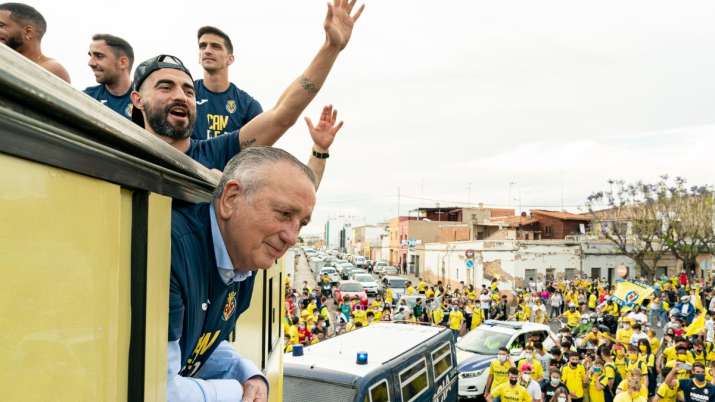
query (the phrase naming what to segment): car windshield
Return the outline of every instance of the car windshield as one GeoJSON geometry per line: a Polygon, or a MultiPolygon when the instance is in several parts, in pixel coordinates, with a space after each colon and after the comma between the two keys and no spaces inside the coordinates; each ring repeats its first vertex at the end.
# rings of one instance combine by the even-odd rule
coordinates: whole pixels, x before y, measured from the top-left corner
{"type": "Polygon", "coordinates": [[[389,281],[389,286],[392,288],[405,288],[406,280],[402,279],[392,279],[390,280],[389,281]]]}
{"type": "Polygon", "coordinates": [[[460,339],[456,346],[460,349],[475,353],[489,355],[496,355],[498,352],[500,347],[506,347],[511,335],[498,332],[492,331],[484,327],[478,327],[460,339]]]}
{"type": "Polygon", "coordinates": [[[371,275],[367,274],[359,274],[355,276],[355,279],[360,282],[373,282],[373,279],[371,275]]]}
{"type": "Polygon", "coordinates": [[[336,272],[337,271],[333,268],[324,268],[322,271],[323,274],[332,274],[336,272]]]}
{"type": "Polygon", "coordinates": [[[360,292],[364,290],[362,286],[360,284],[354,283],[347,283],[349,284],[344,284],[340,285],[340,290],[343,292],[360,292]]]}

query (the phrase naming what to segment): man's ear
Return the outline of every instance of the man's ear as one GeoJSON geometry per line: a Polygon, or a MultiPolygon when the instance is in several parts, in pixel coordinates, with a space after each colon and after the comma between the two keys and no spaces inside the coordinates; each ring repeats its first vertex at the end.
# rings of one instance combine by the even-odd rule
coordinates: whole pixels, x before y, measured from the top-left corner
{"type": "Polygon", "coordinates": [[[237,212],[239,201],[243,194],[242,187],[237,179],[228,180],[224,186],[222,194],[217,201],[216,209],[218,217],[224,220],[228,220],[233,214],[237,212]]]}
{"type": "Polygon", "coordinates": [[[227,66],[231,66],[235,61],[235,57],[234,54],[230,54],[227,60],[227,66]]]}
{"type": "Polygon", "coordinates": [[[36,32],[33,26],[31,25],[25,25],[22,29],[23,35],[27,41],[33,39],[36,34],[36,32]]]}
{"type": "Polygon", "coordinates": [[[131,100],[134,107],[140,110],[144,110],[142,96],[136,91],[132,91],[130,95],[131,100]]]}

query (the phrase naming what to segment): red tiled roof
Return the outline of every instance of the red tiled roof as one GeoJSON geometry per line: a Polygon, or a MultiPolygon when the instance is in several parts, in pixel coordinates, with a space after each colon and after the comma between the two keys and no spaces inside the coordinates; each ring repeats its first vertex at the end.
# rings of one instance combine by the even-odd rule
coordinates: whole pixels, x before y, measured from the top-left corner
{"type": "Polygon", "coordinates": [[[545,210],[530,210],[532,217],[536,214],[562,220],[572,220],[589,222],[593,219],[590,217],[578,214],[574,214],[566,212],[551,211],[545,210]]]}
{"type": "Polygon", "coordinates": [[[501,216],[499,217],[492,217],[490,220],[491,223],[498,224],[503,223],[501,224],[506,224],[511,227],[525,226],[531,224],[538,222],[538,220],[532,217],[518,216],[501,216]]]}

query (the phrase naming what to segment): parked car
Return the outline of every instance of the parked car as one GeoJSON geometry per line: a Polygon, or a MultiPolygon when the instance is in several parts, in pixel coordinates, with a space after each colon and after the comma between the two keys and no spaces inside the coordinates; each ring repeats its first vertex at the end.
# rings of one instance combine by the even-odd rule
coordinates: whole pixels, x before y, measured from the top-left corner
{"type": "Polygon", "coordinates": [[[388,263],[384,261],[376,261],[373,266],[373,272],[377,274],[381,274],[384,268],[388,266],[388,263]]]}
{"type": "Polygon", "coordinates": [[[340,275],[343,280],[348,280],[351,270],[355,268],[352,264],[348,263],[343,263],[339,265],[338,264],[337,268],[340,275]]]}
{"type": "Polygon", "coordinates": [[[365,327],[349,332],[306,347],[301,355],[288,353],[284,354],[283,401],[288,402],[320,401],[373,402],[392,402],[457,401],[457,373],[454,355],[454,339],[449,328],[377,322],[365,327]]]}
{"type": "Polygon", "coordinates": [[[353,280],[359,282],[363,287],[365,291],[368,296],[375,296],[379,294],[380,288],[378,284],[373,277],[373,276],[368,273],[357,273],[353,275],[353,280]]]}
{"type": "Polygon", "coordinates": [[[459,398],[476,398],[483,395],[490,363],[496,358],[499,348],[506,347],[514,359],[519,360],[529,336],[536,334],[541,339],[544,347],[547,351],[554,346],[553,335],[548,325],[525,322],[487,320],[481,325],[468,333],[463,337],[457,339],[457,358],[459,374],[459,398]]]}
{"type": "Polygon", "coordinates": [[[352,300],[355,296],[359,297],[360,302],[363,307],[367,309],[368,300],[367,295],[365,291],[363,286],[357,281],[344,280],[339,282],[339,283],[333,294],[335,304],[342,303],[343,299],[348,300],[352,300]]]}

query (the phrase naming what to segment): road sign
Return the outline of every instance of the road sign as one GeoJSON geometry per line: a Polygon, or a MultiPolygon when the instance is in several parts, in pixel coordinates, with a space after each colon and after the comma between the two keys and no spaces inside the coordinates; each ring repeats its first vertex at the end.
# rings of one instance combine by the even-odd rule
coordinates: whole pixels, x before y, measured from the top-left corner
{"type": "Polygon", "coordinates": [[[472,249],[467,249],[465,252],[465,257],[469,259],[472,259],[474,257],[475,251],[472,249]]]}
{"type": "Polygon", "coordinates": [[[472,259],[467,259],[466,262],[466,268],[468,269],[472,269],[474,266],[474,260],[472,259]]]}

